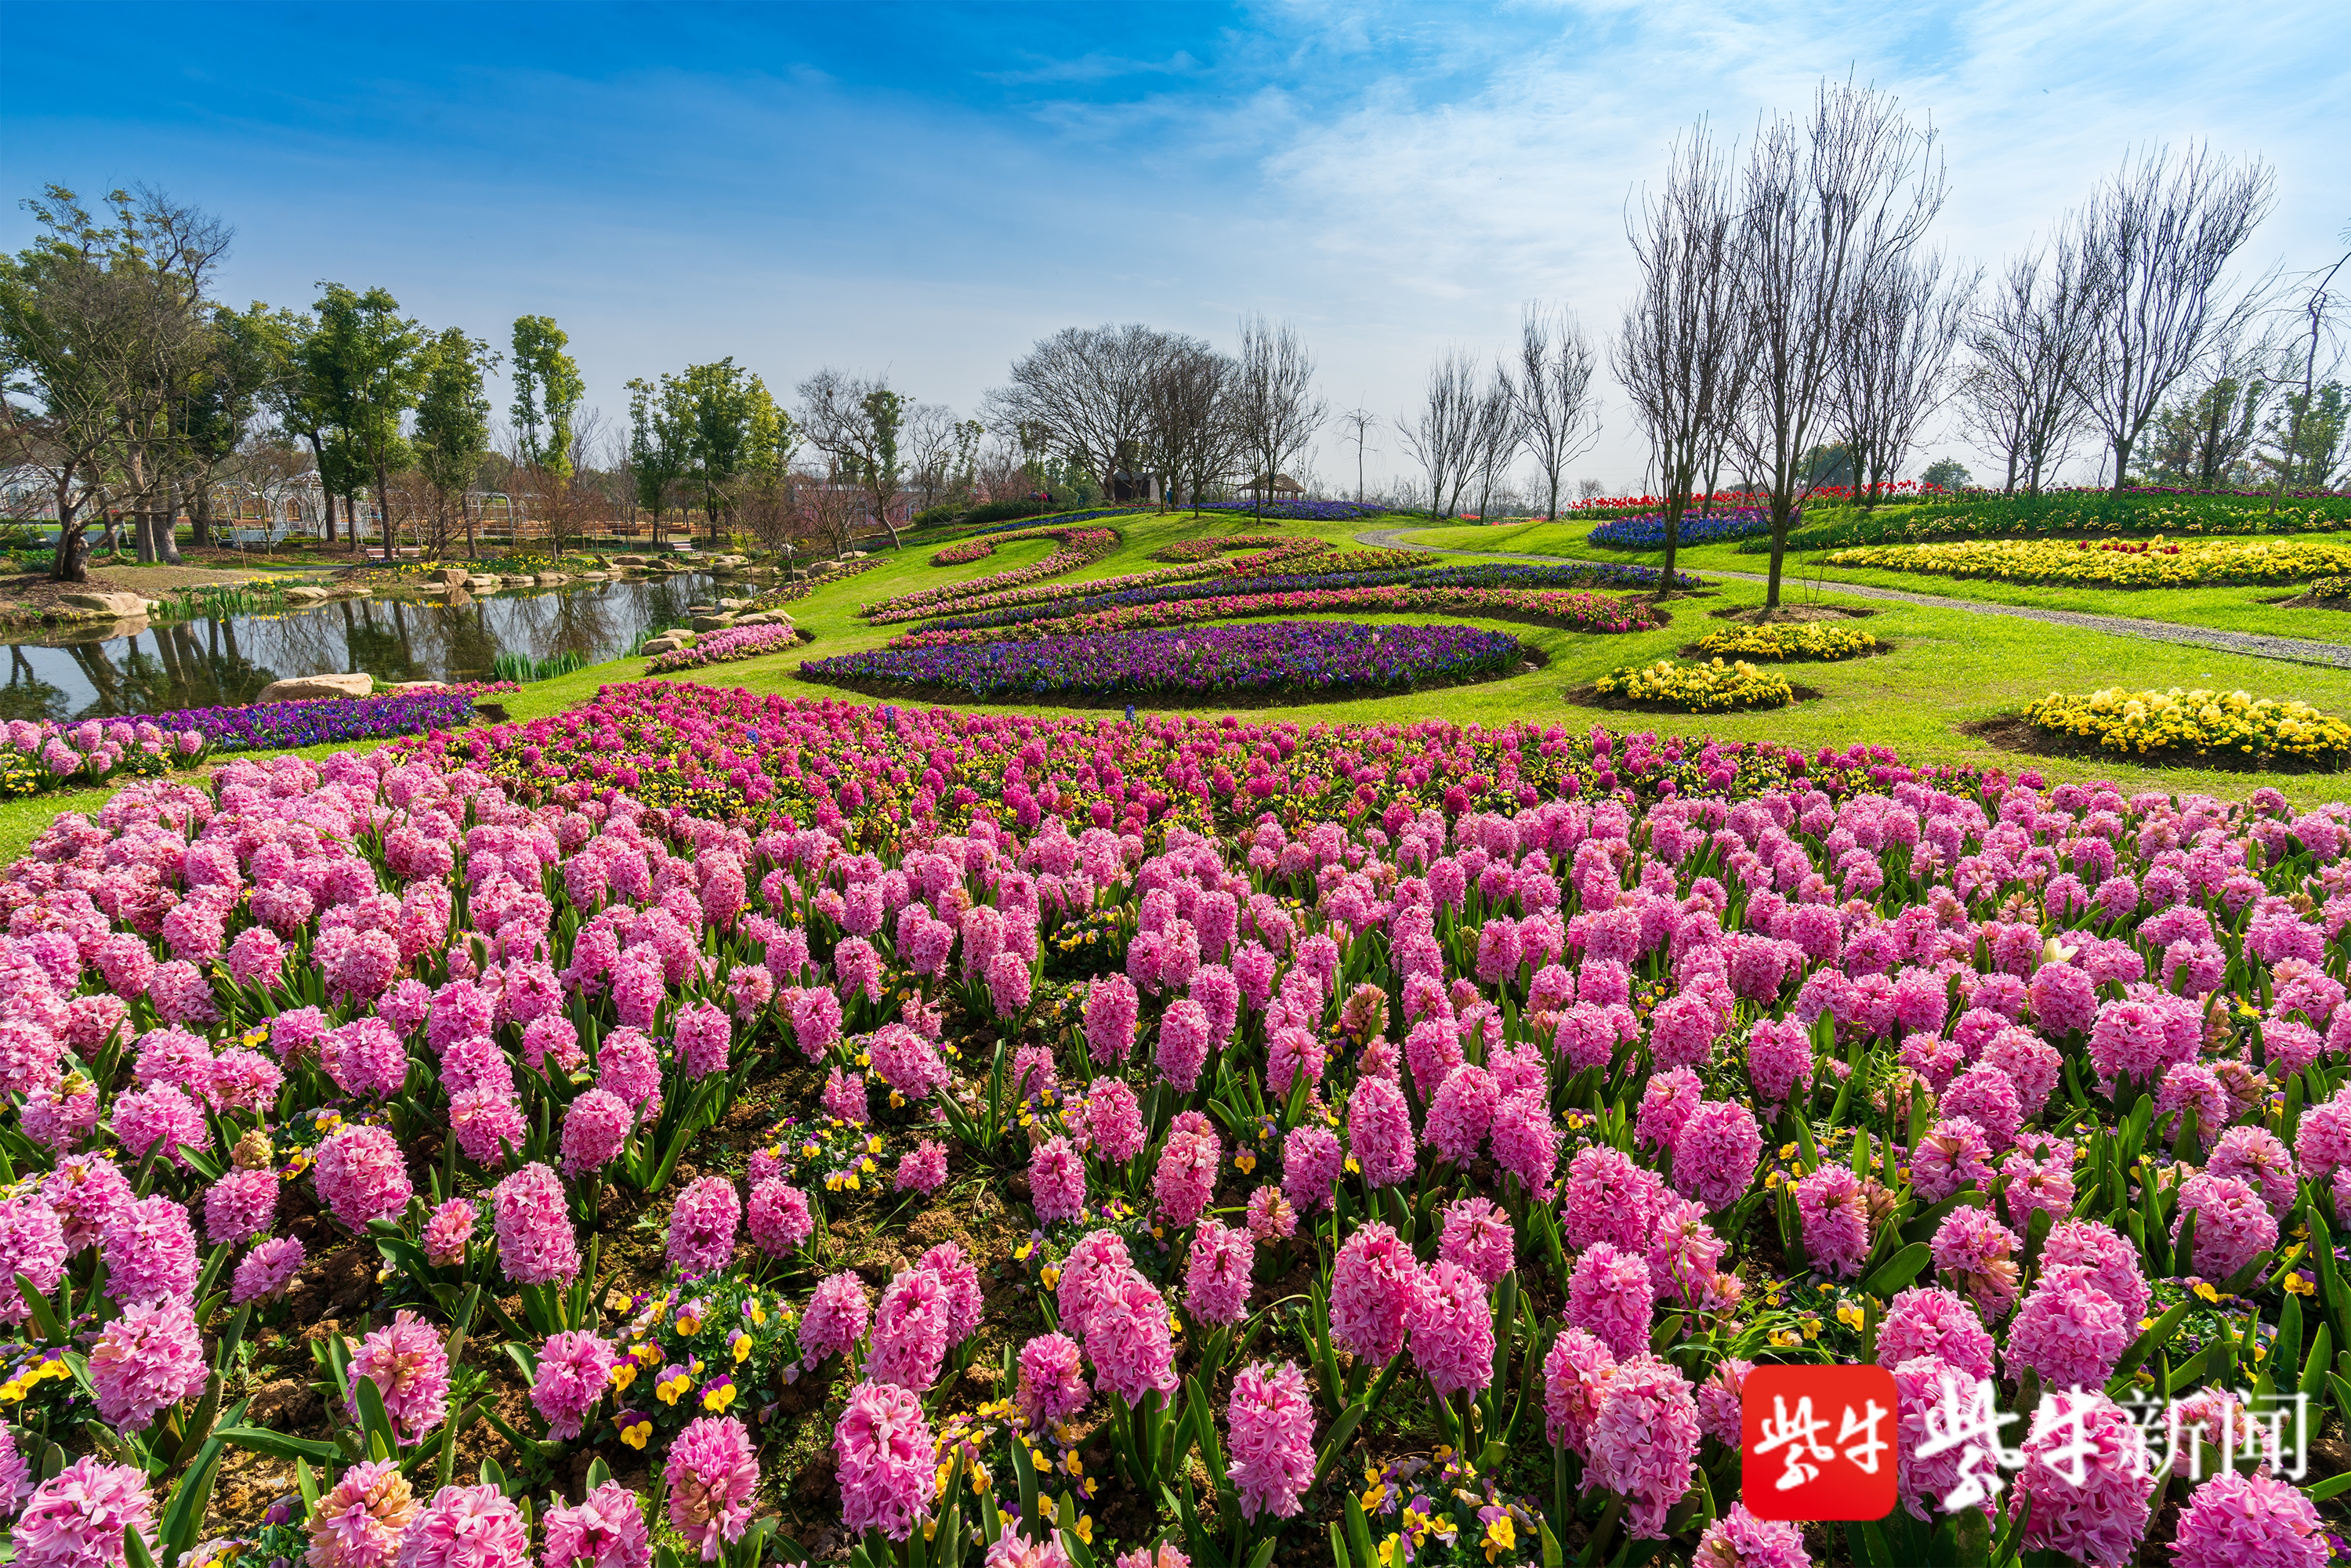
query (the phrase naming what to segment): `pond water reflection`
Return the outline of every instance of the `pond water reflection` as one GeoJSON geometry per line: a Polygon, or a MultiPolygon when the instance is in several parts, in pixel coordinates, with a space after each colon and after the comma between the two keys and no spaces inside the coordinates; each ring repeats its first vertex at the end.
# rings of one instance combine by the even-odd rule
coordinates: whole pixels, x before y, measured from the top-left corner
{"type": "Polygon", "coordinates": [[[706,573],[681,573],[662,578],[499,593],[455,606],[436,598],[386,597],[340,601],[275,615],[241,615],[166,622],[121,622],[27,638],[9,643],[6,679],[0,686],[0,718],[52,719],[113,716],[250,702],[275,679],[356,670],[375,675],[379,683],[413,680],[488,681],[497,654],[517,652],[538,660],[574,651],[591,663],[617,656],[648,625],[684,622],[689,603],[706,602],[718,590],[706,573]]]}

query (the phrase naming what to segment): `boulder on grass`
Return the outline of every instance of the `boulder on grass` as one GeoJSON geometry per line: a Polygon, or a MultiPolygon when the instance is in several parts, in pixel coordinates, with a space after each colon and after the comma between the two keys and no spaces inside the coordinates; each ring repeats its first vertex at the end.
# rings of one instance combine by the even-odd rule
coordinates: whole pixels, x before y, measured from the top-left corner
{"type": "Polygon", "coordinates": [[[323,698],[348,697],[368,697],[374,689],[374,677],[365,672],[319,674],[279,680],[264,688],[256,700],[262,703],[323,698]]]}
{"type": "Polygon", "coordinates": [[[66,608],[90,613],[138,618],[148,613],[151,601],[142,595],[133,592],[90,591],[62,594],[59,603],[66,608]]]}

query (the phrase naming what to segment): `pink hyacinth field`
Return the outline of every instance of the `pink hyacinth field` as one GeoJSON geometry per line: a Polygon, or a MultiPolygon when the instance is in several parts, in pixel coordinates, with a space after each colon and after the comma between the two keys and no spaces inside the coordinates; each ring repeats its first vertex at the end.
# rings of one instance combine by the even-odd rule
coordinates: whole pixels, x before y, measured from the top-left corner
{"type": "Polygon", "coordinates": [[[1039,718],[791,700],[646,682],[531,723],[141,780],[48,826],[0,881],[5,1442],[0,1474],[16,1563],[40,1568],[493,1568],[782,1563],[1264,1568],[1270,1563],[2137,1563],[2324,1565],[2332,1560],[2351,1304],[2336,1236],[2351,1220],[2350,809],[2163,794],[1962,768],[1554,727],[1039,718]],[[1881,1521],[1792,1522],[1742,1484],[1741,1383],[1756,1365],[1883,1366],[1896,1396],[1861,1427],[1771,1426],[1796,1463],[1882,1461],[1899,1501],[1881,1521]]]}

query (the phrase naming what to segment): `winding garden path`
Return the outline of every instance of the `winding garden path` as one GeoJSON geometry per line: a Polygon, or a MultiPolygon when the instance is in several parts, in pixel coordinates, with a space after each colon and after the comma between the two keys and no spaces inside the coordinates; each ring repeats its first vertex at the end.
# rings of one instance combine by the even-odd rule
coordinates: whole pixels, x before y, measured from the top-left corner
{"type": "MultiPolygon", "coordinates": [[[[2278,661],[2351,669],[2351,644],[2231,631],[2134,617],[2114,616],[1924,594],[1887,588],[1834,581],[1822,585],[1842,594],[1982,614],[2000,615],[2147,640],[2188,644],[2278,661]]],[[[1412,530],[1392,528],[1366,530],[1356,537],[1364,545],[1459,557],[1473,560],[1520,564],[1577,564],[1575,558],[1524,553],[1478,552],[1417,543],[1405,536],[1412,530]]],[[[1769,580],[1763,574],[1708,569],[1705,575],[1760,583],[1769,580]]]]}

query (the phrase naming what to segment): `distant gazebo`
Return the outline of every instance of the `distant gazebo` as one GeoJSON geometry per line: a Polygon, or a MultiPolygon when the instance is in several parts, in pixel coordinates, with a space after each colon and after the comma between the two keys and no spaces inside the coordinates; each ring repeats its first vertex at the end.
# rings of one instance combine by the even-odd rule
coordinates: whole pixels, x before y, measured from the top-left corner
{"type": "Polygon", "coordinates": [[[1253,494],[1268,494],[1278,497],[1281,496],[1302,497],[1303,490],[1301,486],[1286,475],[1277,473],[1269,477],[1261,474],[1250,479],[1241,487],[1253,494]]]}

